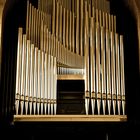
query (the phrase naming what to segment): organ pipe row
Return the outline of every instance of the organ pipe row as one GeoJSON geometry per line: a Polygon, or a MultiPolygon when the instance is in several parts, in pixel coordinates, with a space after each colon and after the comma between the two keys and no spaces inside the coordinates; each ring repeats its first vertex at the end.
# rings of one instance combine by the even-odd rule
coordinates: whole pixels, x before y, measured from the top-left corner
{"type": "Polygon", "coordinates": [[[77,1],[69,0],[38,0],[38,7],[36,8],[27,0],[26,29],[25,33],[23,32],[23,28],[19,27],[18,37],[17,58],[16,83],[16,114],[57,114],[57,75],[64,74],[83,75],[85,84],[85,94],[84,98],[85,102],[85,114],[88,115],[90,111],[90,105],[92,114],[104,115],[119,114],[117,115],[125,114],[125,85],[124,62],[124,54],[123,35],[119,35],[116,31],[116,16],[110,14],[109,2],[104,0],[97,1],[93,0],[75,0],[77,1]]]}
{"type": "Polygon", "coordinates": [[[26,34],[23,34],[23,29],[19,28],[18,42],[17,61],[17,65],[16,86],[16,114],[38,114],[56,114],[56,100],[57,94],[56,96],[57,79],[57,75],[56,58],[48,53],[39,49],[32,44],[30,40],[27,40],[27,38],[26,34]]]}

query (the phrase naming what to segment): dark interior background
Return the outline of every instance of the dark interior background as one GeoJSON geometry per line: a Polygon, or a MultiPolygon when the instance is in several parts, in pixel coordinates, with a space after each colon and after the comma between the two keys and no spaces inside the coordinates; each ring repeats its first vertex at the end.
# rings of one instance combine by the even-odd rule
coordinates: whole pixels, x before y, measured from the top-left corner
{"type": "MultiPolygon", "coordinates": [[[[4,134],[4,139],[10,136],[12,138],[19,139],[32,139],[30,140],[39,139],[48,139],[48,137],[66,138],[72,138],[76,137],[83,138],[83,137],[88,138],[103,140],[107,139],[107,135],[109,140],[123,140],[127,137],[135,139],[138,135],[137,131],[140,125],[140,116],[139,101],[140,97],[139,82],[139,73],[138,66],[139,68],[138,57],[138,40],[136,22],[132,14],[122,1],[124,0],[110,0],[111,6],[111,12],[117,16],[117,32],[124,35],[124,53],[125,67],[126,101],[126,107],[128,119],[128,122],[108,123],[93,122],[73,123],[69,122],[65,123],[60,122],[50,123],[40,123],[42,122],[32,123],[27,122],[19,123],[13,123],[15,88],[16,55],[18,28],[20,26],[24,27],[26,23],[24,23],[26,15],[24,14],[26,10],[26,0],[7,0],[5,9],[4,10],[5,13],[3,17],[2,46],[2,67],[0,84],[1,88],[0,93],[0,114],[1,122],[0,127],[4,128],[8,128],[7,135],[4,134]]],[[[37,5],[37,1],[31,1],[36,5],[37,5]]],[[[3,133],[1,133],[1,138],[2,140],[3,133]]]]}

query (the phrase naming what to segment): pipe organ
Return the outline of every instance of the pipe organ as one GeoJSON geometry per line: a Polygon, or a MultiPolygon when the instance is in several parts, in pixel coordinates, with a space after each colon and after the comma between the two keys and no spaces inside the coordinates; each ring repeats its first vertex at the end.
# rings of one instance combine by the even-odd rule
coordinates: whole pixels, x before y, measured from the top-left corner
{"type": "Polygon", "coordinates": [[[15,102],[15,117],[19,115],[27,116],[30,115],[42,115],[47,116],[51,115],[58,116],[57,111],[58,93],[57,89],[59,77],[65,76],[74,78],[79,77],[84,81],[84,103],[85,115],[91,117],[98,116],[113,116],[119,115],[125,116],[125,84],[123,38],[123,36],[116,32],[116,16],[110,13],[110,5],[109,1],[103,0],[38,0],[38,6],[36,7],[28,0],[27,0],[26,23],[26,28],[19,27],[18,31],[17,56],[16,79],[15,102]]]}

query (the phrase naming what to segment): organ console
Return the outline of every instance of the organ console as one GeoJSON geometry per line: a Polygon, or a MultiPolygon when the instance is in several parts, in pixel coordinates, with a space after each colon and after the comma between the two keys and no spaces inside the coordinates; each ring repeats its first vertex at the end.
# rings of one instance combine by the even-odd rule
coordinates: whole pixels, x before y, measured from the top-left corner
{"type": "Polygon", "coordinates": [[[70,118],[69,120],[99,121],[101,120],[114,121],[127,120],[125,104],[125,79],[124,66],[123,35],[116,32],[116,16],[111,14],[110,13],[110,5],[108,1],[104,0],[38,0],[38,6],[36,7],[28,0],[27,0],[26,23],[26,27],[18,27],[18,37],[16,71],[15,105],[15,110],[14,118],[16,121],[21,120],[32,118],[34,120],[38,118],[46,118],[46,120],[59,120],[59,116],[64,120],[70,118]],[[57,110],[59,99],[57,98],[59,93],[58,90],[58,80],[70,80],[80,79],[84,81],[84,113],[76,115],[72,114],[71,115],[65,114],[60,115],[57,110]]]}

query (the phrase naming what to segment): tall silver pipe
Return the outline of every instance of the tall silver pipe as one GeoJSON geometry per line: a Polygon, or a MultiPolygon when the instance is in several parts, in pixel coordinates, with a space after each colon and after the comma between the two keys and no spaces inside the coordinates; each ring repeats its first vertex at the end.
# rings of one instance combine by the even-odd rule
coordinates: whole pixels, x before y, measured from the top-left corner
{"type": "Polygon", "coordinates": [[[19,110],[19,103],[21,92],[21,66],[22,62],[21,64],[22,58],[22,36],[23,30],[24,29],[20,28],[18,30],[18,40],[17,53],[17,57],[16,72],[16,87],[15,91],[16,105],[16,113],[18,116],[19,110]]]}
{"type": "Polygon", "coordinates": [[[112,85],[112,96],[113,108],[113,112],[115,116],[116,112],[116,80],[115,65],[115,43],[114,32],[111,32],[111,73],[112,77],[111,75],[112,82],[111,87],[112,85]]]}
{"type": "Polygon", "coordinates": [[[107,87],[106,91],[107,89],[106,93],[107,91],[107,97],[108,109],[108,113],[110,116],[111,110],[111,78],[110,71],[111,73],[110,62],[110,37],[109,30],[106,30],[106,67],[107,81],[107,87]]]}
{"type": "Polygon", "coordinates": [[[90,59],[91,63],[90,61],[91,66],[90,64],[91,71],[90,69],[91,73],[91,102],[92,110],[92,114],[94,114],[95,110],[95,97],[96,99],[95,94],[96,89],[95,84],[95,26],[94,19],[95,18],[91,17],[90,24],[90,59]]]}
{"type": "Polygon", "coordinates": [[[106,50],[105,45],[105,28],[103,27],[101,27],[101,71],[102,79],[101,77],[102,81],[102,85],[101,83],[102,87],[101,89],[102,93],[101,91],[102,95],[102,101],[103,109],[103,113],[105,116],[106,108],[106,69],[105,54],[105,48],[106,50]]]}
{"type": "Polygon", "coordinates": [[[44,69],[44,56],[45,58],[44,53],[45,52],[41,51],[41,114],[43,114],[44,104],[44,95],[45,91],[44,93],[45,89],[45,84],[44,86],[45,81],[44,76],[45,78],[44,69]]]}
{"type": "Polygon", "coordinates": [[[20,90],[21,96],[20,100],[21,108],[21,116],[23,114],[24,102],[25,88],[26,90],[25,85],[25,80],[26,68],[26,64],[25,66],[26,62],[26,46],[27,48],[26,43],[27,43],[26,40],[26,36],[24,33],[23,38],[22,53],[22,59],[21,74],[21,92],[20,90]]]}
{"type": "Polygon", "coordinates": [[[28,110],[29,99],[30,87],[30,61],[29,63],[30,59],[29,56],[30,58],[30,53],[29,55],[30,51],[30,47],[31,43],[30,40],[27,40],[27,45],[26,58],[26,85],[25,98],[25,113],[27,116],[28,110]]]}
{"type": "Polygon", "coordinates": [[[45,89],[44,94],[44,113],[46,116],[47,112],[47,108],[48,94],[48,55],[49,54],[45,53],[45,58],[44,62],[45,60],[44,65],[44,67],[45,71],[44,69],[45,77],[44,75],[45,81],[44,79],[45,87],[44,91],[45,89]]]}
{"type": "Polygon", "coordinates": [[[122,107],[123,115],[125,115],[125,80],[124,65],[124,48],[123,35],[120,35],[120,60],[121,66],[120,64],[121,70],[120,68],[121,74],[121,89],[122,103],[122,107]]]}
{"type": "Polygon", "coordinates": [[[37,90],[38,88],[37,101],[37,114],[40,114],[40,101],[41,87],[41,75],[40,77],[41,71],[41,52],[42,51],[38,50],[38,86],[37,90]]]}
{"type": "Polygon", "coordinates": [[[98,115],[100,115],[100,111],[101,101],[101,79],[100,74],[101,76],[100,71],[101,73],[100,64],[100,30],[98,22],[96,25],[96,87],[97,101],[97,105],[98,115]]]}
{"type": "Polygon", "coordinates": [[[84,44],[85,50],[85,64],[84,62],[85,66],[85,107],[86,113],[88,116],[89,110],[89,100],[90,94],[89,96],[90,92],[89,94],[90,91],[89,86],[89,52],[88,37],[88,12],[86,12],[85,27],[84,38],[85,36],[84,40],[85,38],[85,46],[84,44]]]}
{"type": "Polygon", "coordinates": [[[50,72],[51,64],[51,57],[49,53],[48,58],[48,114],[50,114],[50,104],[51,94],[50,96],[51,90],[51,70],[50,72]]]}
{"type": "Polygon", "coordinates": [[[30,86],[29,99],[30,115],[32,114],[32,98],[33,100],[32,96],[33,98],[34,89],[33,85],[34,77],[34,44],[31,44],[30,53],[30,86]]]}
{"type": "Polygon", "coordinates": [[[39,48],[35,47],[34,56],[34,89],[33,102],[34,114],[36,114],[36,105],[37,101],[38,89],[38,49],[39,48]]]}
{"type": "Polygon", "coordinates": [[[121,95],[120,92],[121,94],[120,87],[120,59],[119,55],[120,57],[120,52],[119,47],[120,49],[119,44],[119,36],[116,32],[115,38],[116,48],[116,81],[117,95],[118,101],[117,99],[118,110],[118,114],[120,114],[121,102],[121,95]]]}

